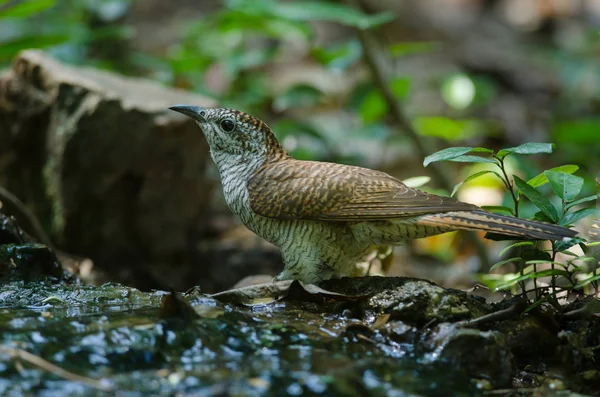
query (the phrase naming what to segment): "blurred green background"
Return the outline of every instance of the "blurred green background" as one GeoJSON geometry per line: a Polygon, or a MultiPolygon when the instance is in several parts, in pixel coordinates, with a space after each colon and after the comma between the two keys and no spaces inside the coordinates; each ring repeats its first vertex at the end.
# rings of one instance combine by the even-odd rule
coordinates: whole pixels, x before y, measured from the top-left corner
{"type": "MultiPolygon", "coordinates": [[[[547,168],[574,163],[586,181],[583,196],[594,193],[594,177],[600,166],[600,1],[522,0],[318,1],[242,0],[204,1],[180,0],[46,0],[14,1],[0,0],[0,67],[5,68],[22,48],[40,48],[68,63],[106,69],[130,76],[144,77],[214,98],[222,105],[252,113],[268,122],[294,157],[357,164],[384,170],[402,179],[430,174],[422,165],[423,158],[378,84],[378,72],[429,153],[450,146],[481,146],[498,149],[528,142],[551,142],[557,145],[553,155],[513,158],[509,164],[511,171],[527,180],[547,168]]],[[[511,201],[498,180],[484,176],[462,186],[458,198],[481,205],[505,205],[511,201]]],[[[448,244],[453,235],[417,241],[413,254],[428,253],[449,263],[473,256],[472,248],[448,244]]],[[[444,164],[444,170],[452,186],[486,165],[444,164]]],[[[449,194],[449,189],[435,179],[423,188],[449,194]]],[[[537,209],[523,206],[522,215],[531,216],[537,209]]]]}

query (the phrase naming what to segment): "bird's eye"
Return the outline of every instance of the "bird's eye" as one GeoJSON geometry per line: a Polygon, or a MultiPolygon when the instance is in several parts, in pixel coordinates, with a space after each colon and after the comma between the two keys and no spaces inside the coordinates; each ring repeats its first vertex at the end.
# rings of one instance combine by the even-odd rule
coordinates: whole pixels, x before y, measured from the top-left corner
{"type": "Polygon", "coordinates": [[[232,120],[228,119],[224,119],[226,120],[222,120],[220,124],[221,128],[226,132],[230,132],[234,130],[235,126],[235,124],[232,120]]]}

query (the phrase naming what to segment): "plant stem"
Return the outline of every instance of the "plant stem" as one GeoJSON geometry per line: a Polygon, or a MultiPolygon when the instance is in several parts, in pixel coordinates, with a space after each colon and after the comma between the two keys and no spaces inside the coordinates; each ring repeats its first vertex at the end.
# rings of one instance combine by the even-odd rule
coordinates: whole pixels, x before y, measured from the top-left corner
{"type": "MultiPolygon", "coordinates": [[[[536,296],[536,300],[540,298],[540,296],[537,283],[537,277],[534,277],[533,280],[535,296],[536,296]]],[[[533,266],[533,272],[536,273],[537,271],[537,266],[535,263],[533,266]]]]}
{"type": "MultiPolygon", "coordinates": [[[[522,294],[525,300],[529,303],[529,299],[528,299],[526,291],[526,284],[524,280],[523,280],[519,282],[519,284],[521,288],[522,294]]],[[[524,264],[522,259],[518,261],[519,267],[519,273],[521,277],[524,275],[524,264]]]]}
{"type": "MultiPolygon", "coordinates": [[[[553,274],[551,277],[552,295],[555,301],[557,300],[556,295],[556,280],[557,276],[553,274]]],[[[551,268],[554,272],[555,266],[554,261],[555,263],[556,255],[557,253],[553,243],[552,250],[552,257],[551,268]]]]}
{"type": "Polygon", "coordinates": [[[515,217],[518,217],[519,210],[518,206],[519,202],[518,196],[514,192],[513,184],[511,183],[506,171],[504,163],[504,158],[499,158],[501,157],[494,156],[498,161],[498,165],[504,177],[503,181],[506,187],[509,191],[512,197],[514,204],[514,211],[515,217]]]}
{"type": "MultiPolygon", "coordinates": [[[[403,108],[392,92],[388,85],[387,79],[384,75],[383,69],[378,60],[379,56],[373,48],[377,45],[371,35],[367,32],[363,30],[358,30],[358,35],[363,49],[364,59],[373,77],[375,84],[385,100],[390,110],[390,114],[393,118],[394,122],[406,135],[411,141],[420,157],[425,157],[431,153],[431,151],[417,133],[408,117],[405,113],[403,108]]],[[[429,165],[433,179],[445,190],[452,191],[453,185],[438,163],[433,163],[429,165]]]]}
{"type": "MultiPolygon", "coordinates": [[[[594,222],[588,233],[589,238],[589,242],[600,241],[600,217],[596,217],[594,222]]],[[[596,276],[600,265],[600,248],[596,247],[592,249],[592,255],[596,260],[594,271],[592,275],[596,276]]],[[[596,207],[599,212],[600,210],[600,171],[596,177],[596,191],[598,195],[596,202],[596,207]]],[[[598,294],[599,287],[597,281],[594,281],[593,284],[596,294],[598,294]]]]}

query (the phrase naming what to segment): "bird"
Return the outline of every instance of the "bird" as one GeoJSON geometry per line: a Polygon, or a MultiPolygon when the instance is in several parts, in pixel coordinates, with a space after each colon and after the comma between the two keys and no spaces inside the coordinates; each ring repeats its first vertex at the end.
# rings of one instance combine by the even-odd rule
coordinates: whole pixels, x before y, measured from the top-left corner
{"type": "Polygon", "coordinates": [[[176,105],[169,108],[193,119],[201,129],[208,143],[210,154],[218,169],[226,202],[230,209],[248,229],[278,247],[281,251],[284,267],[273,281],[296,280],[306,283],[317,283],[329,279],[355,275],[356,264],[370,253],[374,246],[397,245],[408,239],[422,238],[456,230],[478,230],[511,236],[545,240],[560,240],[573,237],[578,233],[570,229],[547,223],[517,218],[488,212],[475,205],[412,188],[384,172],[356,166],[325,162],[299,160],[292,157],[283,147],[267,124],[252,115],[238,110],[225,108],[206,108],[190,105],[176,105]]]}

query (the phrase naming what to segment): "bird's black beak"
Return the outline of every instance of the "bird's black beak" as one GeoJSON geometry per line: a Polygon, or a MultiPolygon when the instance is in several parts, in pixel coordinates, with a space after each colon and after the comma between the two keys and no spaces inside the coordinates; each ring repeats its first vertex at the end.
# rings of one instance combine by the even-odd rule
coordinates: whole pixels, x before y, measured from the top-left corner
{"type": "Polygon", "coordinates": [[[197,106],[187,105],[176,105],[169,107],[169,109],[183,114],[195,120],[201,121],[204,120],[204,114],[205,108],[197,106]]]}

